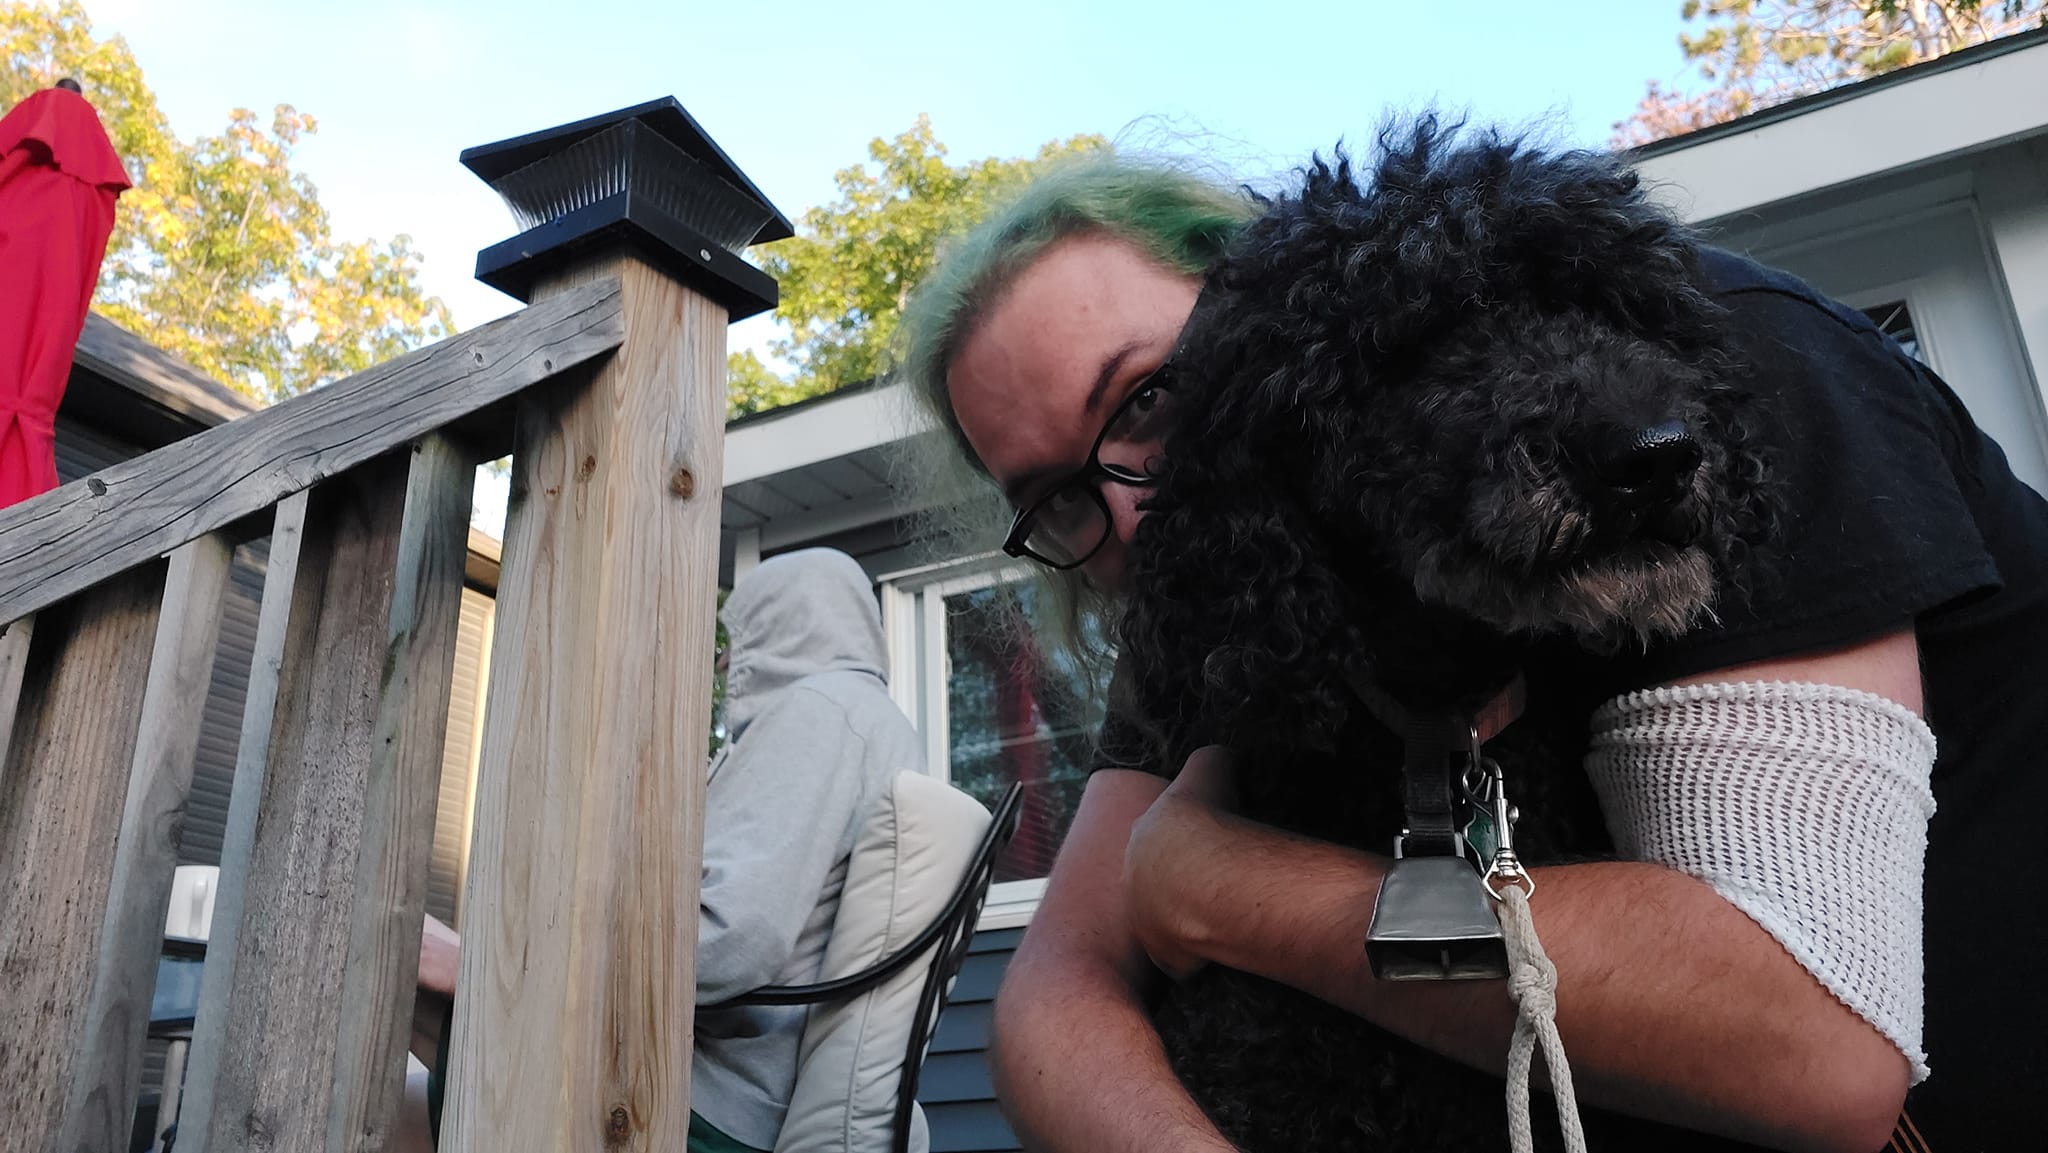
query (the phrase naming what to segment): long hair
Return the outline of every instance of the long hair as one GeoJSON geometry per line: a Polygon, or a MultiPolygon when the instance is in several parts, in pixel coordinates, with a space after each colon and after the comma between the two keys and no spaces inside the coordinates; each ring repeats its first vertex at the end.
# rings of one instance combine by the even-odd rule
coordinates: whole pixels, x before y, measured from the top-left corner
{"type": "MultiPolygon", "coordinates": [[[[912,425],[933,430],[905,442],[895,466],[898,486],[911,494],[918,534],[935,559],[984,554],[997,550],[1013,513],[965,438],[947,392],[947,372],[960,347],[1017,275],[1056,242],[1078,235],[1101,234],[1124,240],[1174,272],[1198,276],[1214,266],[1257,209],[1250,197],[1169,163],[1094,153],[1060,163],[1026,185],[973,229],[947,243],[936,270],[910,296],[898,331],[894,376],[905,383],[912,425]]],[[[1035,623],[1044,647],[1069,653],[1097,674],[1113,629],[1102,627],[1114,611],[1113,599],[1075,573],[1039,570],[1035,623]]]]}

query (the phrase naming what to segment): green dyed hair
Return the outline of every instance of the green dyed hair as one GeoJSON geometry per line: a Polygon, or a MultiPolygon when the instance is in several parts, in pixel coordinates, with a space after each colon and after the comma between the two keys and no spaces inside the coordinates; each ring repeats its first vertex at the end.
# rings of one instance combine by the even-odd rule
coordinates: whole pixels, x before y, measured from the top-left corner
{"type": "Polygon", "coordinates": [[[947,246],[937,267],[910,298],[901,321],[897,378],[907,381],[918,404],[945,431],[955,450],[977,467],[945,390],[947,371],[960,345],[1013,278],[1054,243],[1077,234],[1105,234],[1131,243],[1161,265],[1187,275],[1201,275],[1213,266],[1253,212],[1249,198],[1173,167],[1126,160],[1106,151],[1063,162],[1027,184],[988,218],[947,246]]]}
{"type": "MultiPolygon", "coordinates": [[[[1078,235],[1106,235],[1128,242],[1168,269],[1198,277],[1213,267],[1256,209],[1248,195],[1170,164],[1130,159],[1105,151],[1061,162],[1028,183],[975,227],[946,245],[936,269],[918,287],[906,307],[897,336],[897,379],[905,383],[917,417],[937,431],[911,441],[899,472],[922,506],[922,535],[938,557],[984,554],[998,548],[1013,514],[967,442],[947,393],[947,372],[961,345],[1017,275],[1056,242],[1078,235]]],[[[1111,600],[1075,572],[1063,573],[1033,565],[1039,572],[1037,625],[1048,646],[1080,658],[1084,668],[1104,653],[1111,600]]]]}

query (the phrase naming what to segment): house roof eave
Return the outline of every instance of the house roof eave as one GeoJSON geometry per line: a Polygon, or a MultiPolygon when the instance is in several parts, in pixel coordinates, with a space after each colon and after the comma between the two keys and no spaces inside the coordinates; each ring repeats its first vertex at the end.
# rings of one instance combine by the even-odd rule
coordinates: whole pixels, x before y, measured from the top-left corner
{"type": "Polygon", "coordinates": [[[2048,133],[2048,30],[2019,34],[1911,68],[1769,109],[1741,119],[1635,150],[1625,155],[1658,195],[1689,220],[1703,224],[1831,189],[1931,166],[2048,133]]]}

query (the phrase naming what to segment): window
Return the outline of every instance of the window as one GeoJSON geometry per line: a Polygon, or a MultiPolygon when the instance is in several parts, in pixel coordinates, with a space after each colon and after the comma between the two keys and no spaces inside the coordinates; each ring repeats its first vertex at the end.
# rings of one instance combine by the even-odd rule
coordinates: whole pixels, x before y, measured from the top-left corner
{"type": "Polygon", "coordinates": [[[1017,610],[1033,611],[1032,591],[1015,569],[961,566],[884,586],[893,655],[892,688],[926,738],[929,769],[992,807],[1014,781],[1024,783],[1018,832],[997,867],[991,909],[1036,898],[1074,814],[1086,779],[1098,723],[1092,698],[1078,669],[1043,655],[1017,610]]]}
{"type": "Polygon", "coordinates": [[[1863,309],[1863,313],[1882,331],[1896,341],[1907,354],[1923,364],[1928,363],[1907,301],[1895,300],[1863,309]]]}

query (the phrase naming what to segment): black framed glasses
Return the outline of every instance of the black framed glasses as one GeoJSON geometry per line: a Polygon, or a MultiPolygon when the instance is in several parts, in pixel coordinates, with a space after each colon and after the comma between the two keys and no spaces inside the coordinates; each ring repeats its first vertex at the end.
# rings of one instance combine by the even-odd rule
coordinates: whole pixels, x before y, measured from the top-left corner
{"type": "Polygon", "coordinates": [[[1106,482],[1142,487],[1156,482],[1155,463],[1170,425],[1174,403],[1171,359],[1145,378],[1118,404],[1099,433],[1084,464],[1018,512],[1002,549],[1010,556],[1028,558],[1060,570],[1079,567],[1099,551],[1113,530],[1112,516],[1101,486],[1106,482]]]}

